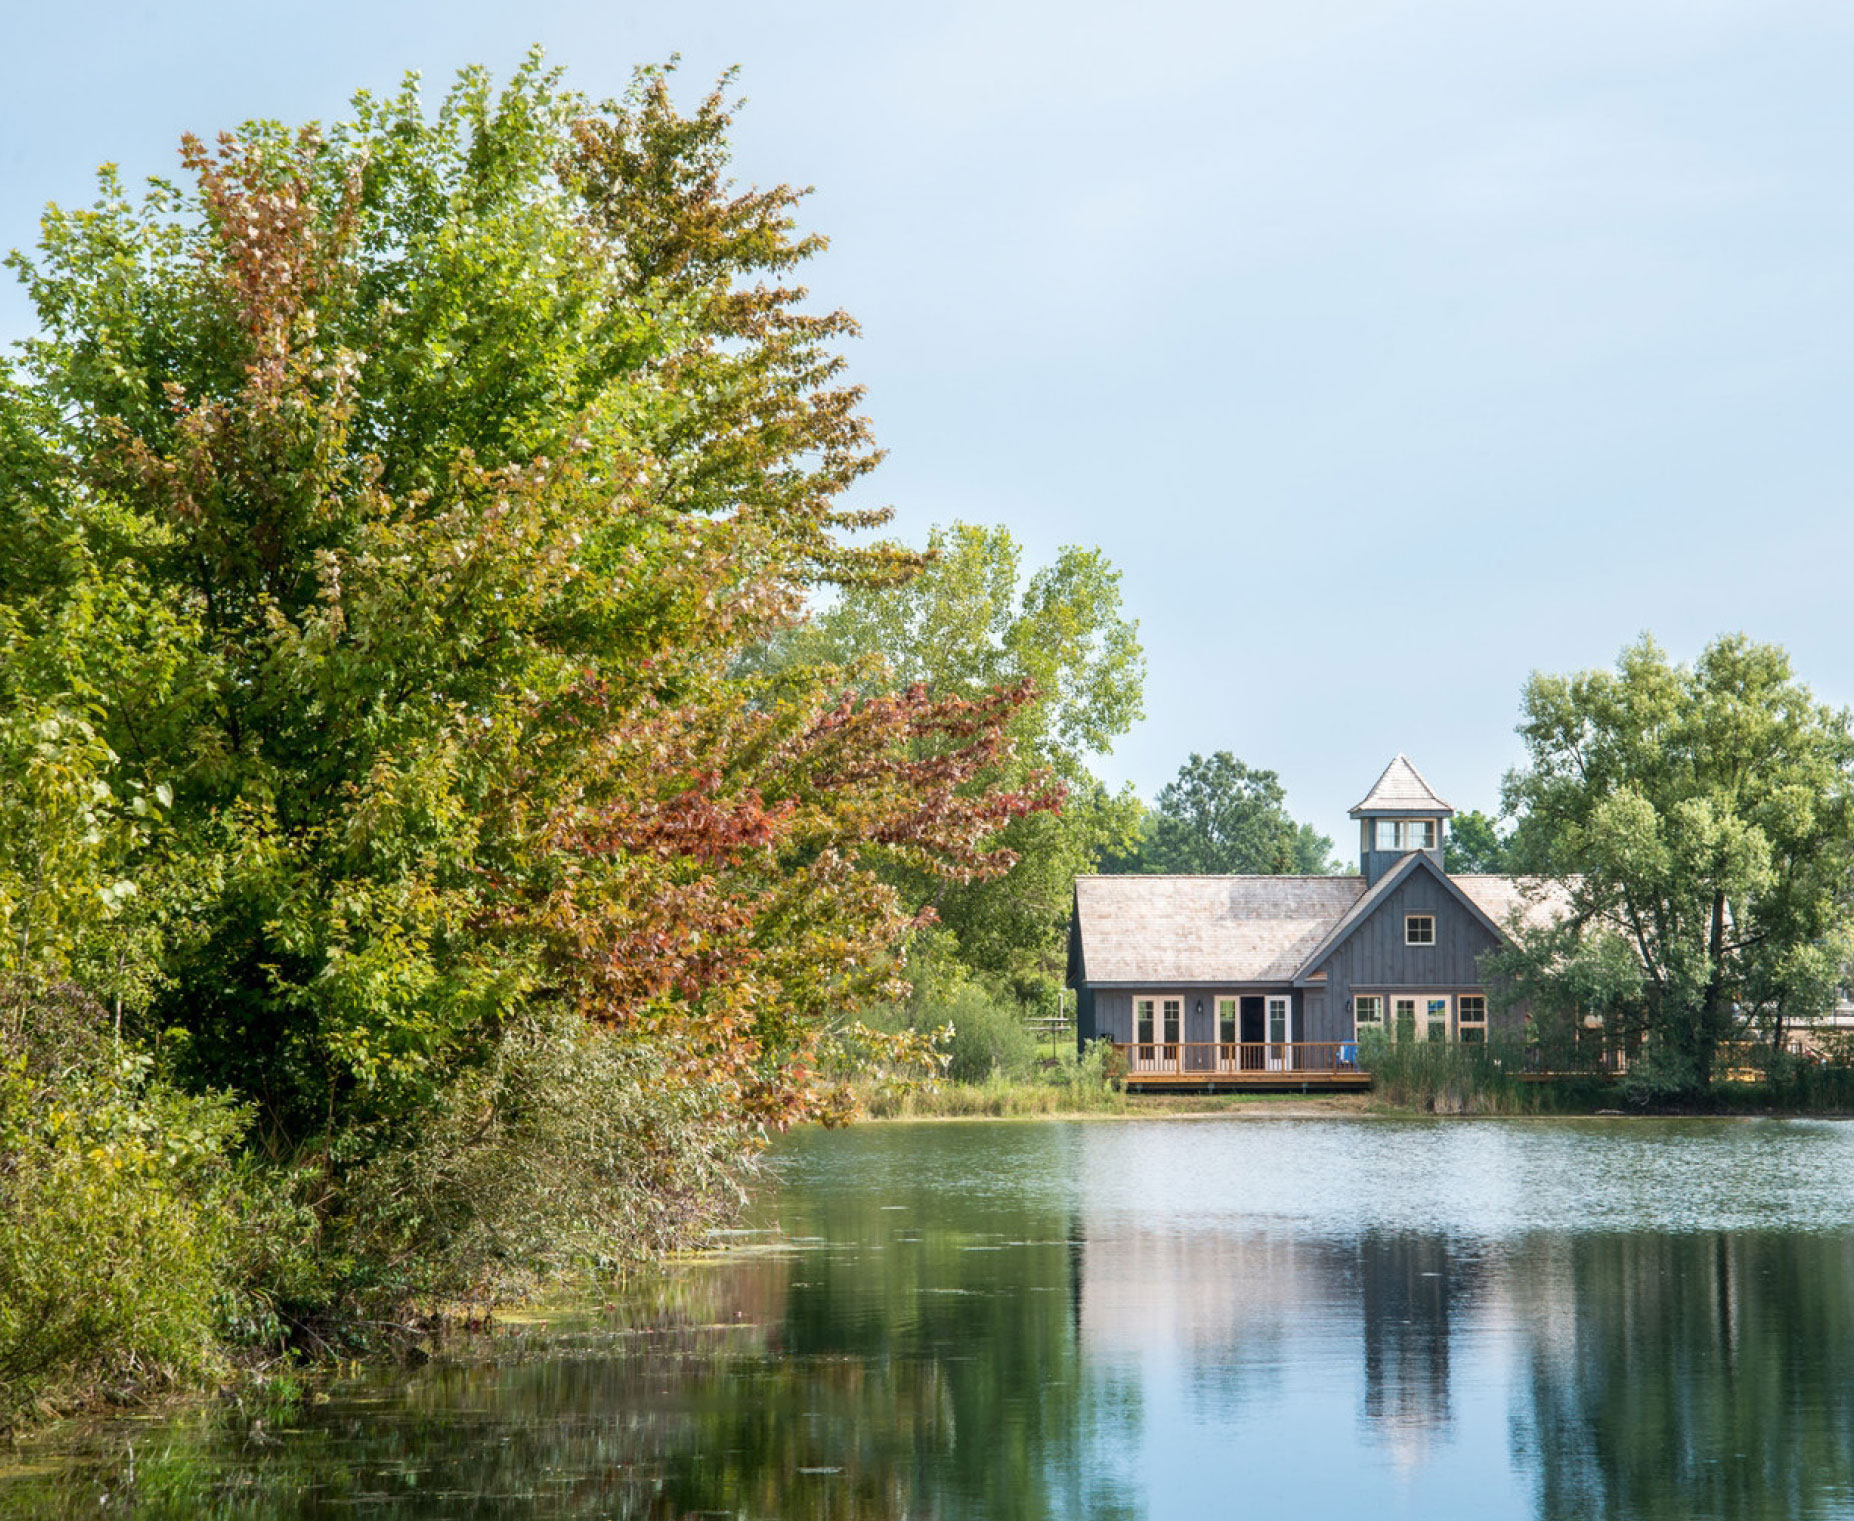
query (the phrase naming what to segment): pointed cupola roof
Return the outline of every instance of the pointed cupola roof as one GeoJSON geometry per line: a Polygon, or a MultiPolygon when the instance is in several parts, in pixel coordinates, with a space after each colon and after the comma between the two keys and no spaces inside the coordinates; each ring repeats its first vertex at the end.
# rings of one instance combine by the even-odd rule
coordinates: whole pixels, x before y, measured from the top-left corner
{"type": "Polygon", "coordinates": [[[1455,810],[1435,793],[1407,757],[1399,753],[1389,764],[1364,799],[1349,810],[1352,818],[1413,815],[1432,817],[1451,817],[1455,810]]]}

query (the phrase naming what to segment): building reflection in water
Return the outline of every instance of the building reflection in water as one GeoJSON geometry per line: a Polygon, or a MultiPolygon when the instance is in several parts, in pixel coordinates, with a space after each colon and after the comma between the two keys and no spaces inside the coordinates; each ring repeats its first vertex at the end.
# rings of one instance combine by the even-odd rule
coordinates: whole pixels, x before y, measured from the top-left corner
{"type": "Polygon", "coordinates": [[[1415,1462],[1451,1421],[1450,1365],[1452,1321],[1484,1283],[1480,1258],[1457,1251],[1440,1235],[1372,1234],[1350,1243],[1269,1233],[1190,1234],[1122,1228],[1105,1221],[1077,1235],[1078,1326],[1089,1361],[1114,1364],[1170,1347],[1194,1373],[1196,1386],[1226,1414],[1263,1399],[1288,1360],[1306,1351],[1308,1341],[1349,1343],[1359,1360],[1365,1433],[1393,1450],[1401,1463],[1415,1462]]]}
{"type": "Polygon", "coordinates": [[[1213,1422],[1249,1463],[1265,1461],[1269,1445],[1297,1441],[1283,1415],[1300,1385],[1324,1384],[1327,1466],[1359,1434],[1407,1476],[1435,1466],[1462,1428],[1464,1380],[1477,1402],[1477,1443],[1499,1429],[1498,1450],[1451,1454],[1444,1465],[1493,1460],[1531,1490],[1537,1516],[1846,1516],[1854,1479],[1854,1237],[1845,1233],[1541,1234],[1488,1245],[1431,1233],[1368,1233],[1352,1241],[1312,1240],[1290,1234],[1139,1231],[1105,1220],[1078,1234],[1077,1322],[1085,1364],[1121,1371],[1137,1363],[1149,1385],[1175,1364],[1188,1391],[1184,1410],[1201,1428],[1213,1422]],[[1359,1424],[1349,1436],[1333,1423],[1349,1367],[1359,1424]]]}

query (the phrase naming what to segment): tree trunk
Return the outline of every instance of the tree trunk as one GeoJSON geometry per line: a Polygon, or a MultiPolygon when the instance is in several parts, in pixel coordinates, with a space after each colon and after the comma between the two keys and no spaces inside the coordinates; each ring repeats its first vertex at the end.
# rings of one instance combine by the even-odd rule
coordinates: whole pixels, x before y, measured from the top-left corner
{"type": "Polygon", "coordinates": [[[1716,891],[1712,907],[1708,949],[1710,968],[1701,1027],[1694,1048],[1696,1092],[1702,1095],[1709,1089],[1714,1055],[1725,1021],[1725,979],[1722,959],[1725,935],[1725,893],[1716,891]]]}

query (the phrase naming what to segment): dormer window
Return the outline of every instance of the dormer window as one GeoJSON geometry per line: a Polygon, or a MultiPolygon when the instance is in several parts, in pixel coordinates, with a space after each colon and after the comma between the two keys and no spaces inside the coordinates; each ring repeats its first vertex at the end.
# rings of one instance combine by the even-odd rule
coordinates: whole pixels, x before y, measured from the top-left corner
{"type": "Polygon", "coordinates": [[[1420,850],[1433,850],[1436,846],[1436,821],[1431,819],[1399,820],[1379,819],[1375,826],[1375,850],[1382,852],[1404,852],[1420,850]]]}

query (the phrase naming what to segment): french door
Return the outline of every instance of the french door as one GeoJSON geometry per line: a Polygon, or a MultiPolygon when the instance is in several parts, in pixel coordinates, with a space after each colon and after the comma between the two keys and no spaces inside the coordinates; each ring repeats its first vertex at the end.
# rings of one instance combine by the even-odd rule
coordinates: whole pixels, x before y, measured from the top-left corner
{"type": "Polygon", "coordinates": [[[1169,1070],[1178,1066],[1181,1035],[1183,999],[1179,998],[1136,998],[1134,1002],[1135,1046],[1132,1065],[1134,1070],[1169,1070]]]}
{"type": "Polygon", "coordinates": [[[1287,1070],[1292,1064],[1292,1053],[1290,1045],[1291,1025],[1291,999],[1284,995],[1271,995],[1267,998],[1268,1070],[1287,1070]]]}

